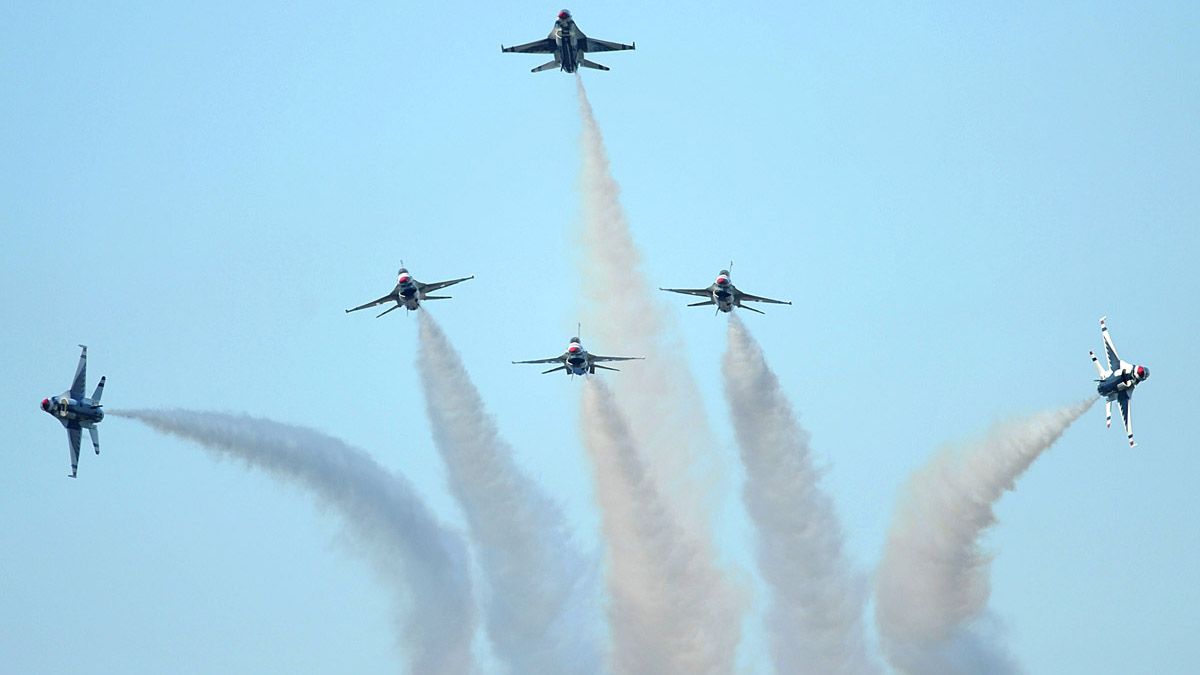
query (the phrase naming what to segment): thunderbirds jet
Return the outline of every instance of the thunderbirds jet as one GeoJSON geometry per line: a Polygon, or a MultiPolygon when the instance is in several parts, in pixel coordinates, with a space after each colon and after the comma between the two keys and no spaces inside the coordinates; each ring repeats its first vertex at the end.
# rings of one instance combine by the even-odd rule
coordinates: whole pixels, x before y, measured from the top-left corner
{"type": "Polygon", "coordinates": [[[398,308],[403,307],[410,311],[418,309],[420,302],[426,300],[447,299],[451,296],[437,296],[426,294],[474,278],[474,276],[427,284],[415,280],[403,266],[398,271],[398,277],[396,286],[390,293],[377,299],[354,308],[345,310],[348,313],[394,301],[396,305],[377,315],[378,318],[398,308]]]}
{"type": "Polygon", "coordinates": [[[586,53],[614,51],[636,49],[635,44],[629,45],[588,38],[576,25],[569,11],[565,9],[559,13],[553,29],[546,39],[512,47],[502,47],[502,52],[511,53],[541,53],[554,55],[554,60],[532,69],[534,73],[556,68],[568,73],[575,73],[580,66],[606,71],[611,69],[585,58],[586,53]]]}
{"type": "Polygon", "coordinates": [[[1122,416],[1130,448],[1136,445],[1133,437],[1131,417],[1131,398],[1134,388],[1149,377],[1149,369],[1141,365],[1133,365],[1120,359],[1105,324],[1106,317],[1102,317],[1099,322],[1108,362],[1108,369],[1104,368],[1097,358],[1094,352],[1089,352],[1099,375],[1097,390],[1100,396],[1105,397],[1106,426],[1111,427],[1111,402],[1116,399],[1122,416]]]}
{"type": "Polygon", "coordinates": [[[791,301],[781,301],[753,295],[740,291],[732,284],[729,269],[720,271],[714,283],[708,287],[699,289],[688,289],[660,288],[660,290],[710,298],[705,301],[689,304],[688,307],[715,305],[718,311],[729,312],[736,307],[759,313],[765,313],[760,310],[741,304],[746,301],[791,305],[791,301]]]}
{"type": "Polygon", "coordinates": [[[559,356],[545,359],[522,361],[513,361],[514,364],[541,364],[560,363],[561,365],[542,372],[542,375],[562,370],[568,375],[576,375],[595,374],[596,368],[617,371],[618,369],[600,365],[599,362],[640,360],[645,357],[622,357],[602,356],[589,353],[583,347],[579,337],[571,337],[566,352],[559,356]]]}
{"type": "Polygon", "coordinates": [[[71,468],[72,472],[69,477],[76,478],[81,442],[82,428],[88,429],[96,454],[99,455],[98,431],[95,426],[105,418],[100,403],[106,380],[102,376],[90,399],[84,397],[86,374],[87,346],[81,345],[82,350],[74,380],[69,390],[60,395],[43,399],[41,403],[42,410],[52,415],[66,428],[70,449],[71,468]]]}

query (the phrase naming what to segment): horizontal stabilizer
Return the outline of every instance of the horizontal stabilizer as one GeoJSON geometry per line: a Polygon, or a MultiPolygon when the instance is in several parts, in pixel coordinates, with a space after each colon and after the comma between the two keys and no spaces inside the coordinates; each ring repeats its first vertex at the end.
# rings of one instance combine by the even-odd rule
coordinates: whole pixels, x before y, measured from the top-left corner
{"type": "Polygon", "coordinates": [[[399,307],[403,306],[398,304],[390,308],[379,314],[376,318],[379,318],[395,310],[401,308],[399,307]]]}
{"type": "Polygon", "coordinates": [[[91,398],[92,402],[98,405],[101,399],[106,381],[106,377],[102,376],[99,381],[95,390],[91,398]]]}
{"type": "Polygon", "coordinates": [[[556,60],[531,69],[531,72],[534,73],[545,71],[560,67],[560,62],[556,60]]]}
{"type": "Polygon", "coordinates": [[[592,372],[596,369],[601,369],[613,371],[619,371],[619,369],[598,364],[594,364],[592,372]]]}
{"type": "Polygon", "coordinates": [[[1091,358],[1101,380],[1108,377],[1111,373],[1105,371],[1098,359],[1093,351],[1089,351],[1091,358]]]}
{"type": "Polygon", "coordinates": [[[579,60],[579,64],[584,67],[589,68],[595,69],[603,71],[608,71],[611,69],[609,67],[593,62],[585,58],[579,60]]]}
{"type": "Polygon", "coordinates": [[[739,304],[738,307],[742,309],[755,312],[761,314],[766,314],[762,311],[749,305],[739,304]]]}
{"type": "Polygon", "coordinates": [[[547,374],[561,370],[566,370],[566,366],[564,364],[563,366],[559,366],[542,372],[542,374],[547,374]]]}
{"type": "Polygon", "coordinates": [[[712,300],[709,300],[700,302],[691,303],[686,306],[690,307],[713,305],[717,303],[712,300]]]}
{"type": "Polygon", "coordinates": [[[94,426],[90,426],[86,428],[88,428],[96,456],[100,454],[100,449],[98,437],[98,429],[94,426]]]}
{"type": "Polygon", "coordinates": [[[428,295],[421,299],[424,300],[432,300],[447,299],[451,299],[453,296],[438,296],[428,295]]]}

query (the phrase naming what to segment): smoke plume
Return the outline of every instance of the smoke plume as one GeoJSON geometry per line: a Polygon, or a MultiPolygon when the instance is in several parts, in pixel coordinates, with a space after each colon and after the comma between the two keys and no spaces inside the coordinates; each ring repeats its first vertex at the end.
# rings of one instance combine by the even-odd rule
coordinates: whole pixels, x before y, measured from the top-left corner
{"type": "Polygon", "coordinates": [[[597,673],[603,669],[603,653],[597,631],[602,622],[596,589],[599,561],[585,561],[565,529],[562,513],[514,463],[512,448],[502,440],[460,358],[428,312],[419,312],[420,346],[418,365],[435,443],[447,465],[451,492],[462,506],[489,587],[486,597],[487,628],[497,653],[514,673],[597,673]]]}
{"type": "Polygon", "coordinates": [[[586,377],[584,387],[581,422],[585,446],[593,465],[608,555],[609,618],[613,636],[613,671],[623,674],[687,675],[732,672],[740,634],[741,597],[731,591],[712,562],[707,542],[690,537],[665,504],[607,387],[596,377],[586,377]]]}
{"type": "Polygon", "coordinates": [[[813,466],[808,434],[800,425],[761,349],[737,316],[729,317],[728,348],[722,363],[726,394],[747,477],[743,495],[747,510],[757,529],[757,558],[761,573],[772,594],[767,610],[766,625],[776,672],[853,673],[879,672],[878,666],[869,655],[862,620],[867,594],[864,581],[854,575],[843,553],[843,535],[831,500],[819,487],[820,472],[813,466]]]}
{"type": "Polygon", "coordinates": [[[622,373],[618,403],[634,435],[647,452],[647,467],[682,521],[702,536],[707,528],[713,443],[700,393],[690,373],[679,363],[680,344],[667,338],[669,309],[643,274],[641,255],[634,242],[620,198],[620,189],[612,175],[603,139],[581,79],[577,77],[577,89],[582,119],[582,160],[581,187],[583,226],[582,237],[584,294],[587,298],[585,331],[601,339],[605,352],[647,357],[622,373]]]}
{"type": "Polygon", "coordinates": [[[1017,670],[999,643],[972,626],[983,619],[990,591],[989,568],[991,557],[980,549],[979,538],[996,520],[991,507],[1006,491],[1015,489],[1015,480],[1095,402],[1091,399],[1076,405],[997,425],[984,437],[958,448],[950,447],[938,453],[911,477],[898,503],[876,579],[876,621],[888,659],[899,670],[914,673],[944,673],[1013,672],[1017,670]]]}
{"type": "Polygon", "coordinates": [[[247,416],[174,409],[123,411],[112,414],[138,420],[158,431],[196,441],[217,456],[236,456],[251,466],[310,490],[319,500],[339,511],[349,532],[373,564],[381,581],[391,587],[396,600],[399,641],[412,673],[453,675],[474,672],[471,644],[477,622],[470,587],[466,547],[461,538],[441,525],[419,500],[406,480],[389,472],[367,454],[340,441],[310,429],[247,416]]]}

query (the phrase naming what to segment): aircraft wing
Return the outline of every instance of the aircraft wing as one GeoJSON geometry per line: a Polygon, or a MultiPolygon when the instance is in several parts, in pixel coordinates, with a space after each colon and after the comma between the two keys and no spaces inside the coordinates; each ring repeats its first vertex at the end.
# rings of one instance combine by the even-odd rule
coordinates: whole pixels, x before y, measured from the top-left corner
{"type": "Polygon", "coordinates": [[[82,428],[76,423],[72,423],[67,429],[70,451],[70,456],[72,472],[71,477],[75,477],[80,454],[81,438],[82,428]]]}
{"type": "Polygon", "coordinates": [[[474,278],[474,275],[468,277],[444,281],[425,284],[420,284],[420,291],[425,292],[436,291],[449,286],[474,278]]]}
{"type": "Polygon", "coordinates": [[[86,346],[80,345],[82,349],[75,376],[69,391],[70,398],[77,400],[83,399],[85,395],[86,365],[87,351],[86,346]]]}
{"type": "Polygon", "coordinates": [[[1127,435],[1130,447],[1134,447],[1136,444],[1133,439],[1131,415],[1131,399],[1127,391],[1121,391],[1118,395],[1117,399],[1127,435]]]}
{"type": "Polygon", "coordinates": [[[396,296],[395,292],[381,297],[377,299],[354,308],[345,310],[346,313],[354,312],[359,310],[377,306],[386,302],[395,300],[396,296]]]}
{"type": "Polygon", "coordinates": [[[644,357],[622,357],[604,356],[591,354],[591,362],[598,362],[621,361],[636,360],[644,360],[644,357]]]}
{"type": "Polygon", "coordinates": [[[784,301],[767,298],[746,293],[739,292],[738,299],[741,301],[751,301],[768,303],[773,304],[782,304],[791,305],[791,301],[784,301]]]}
{"type": "Polygon", "coordinates": [[[583,44],[583,51],[590,53],[615,51],[636,49],[635,45],[629,45],[590,38],[585,37],[583,44]]]}
{"type": "Polygon", "coordinates": [[[1100,318],[1100,324],[1102,336],[1105,345],[1106,353],[1108,359],[1110,370],[1115,371],[1122,368],[1122,362],[1118,355],[1107,328],[1105,321],[1106,317],[1100,318]]]}
{"type": "Polygon", "coordinates": [[[559,356],[557,357],[543,359],[520,361],[513,361],[512,364],[538,364],[561,363],[564,361],[565,356],[559,356]]]}
{"type": "Polygon", "coordinates": [[[502,52],[509,53],[555,53],[557,49],[557,44],[552,32],[551,37],[540,40],[520,45],[509,47],[502,47],[502,52]]]}
{"type": "Polygon", "coordinates": [[[659,290],[697,296],[707,297],[711,298],[712,293],[711,286],[703,289],[688,289],[660,288],[659,290]]]}

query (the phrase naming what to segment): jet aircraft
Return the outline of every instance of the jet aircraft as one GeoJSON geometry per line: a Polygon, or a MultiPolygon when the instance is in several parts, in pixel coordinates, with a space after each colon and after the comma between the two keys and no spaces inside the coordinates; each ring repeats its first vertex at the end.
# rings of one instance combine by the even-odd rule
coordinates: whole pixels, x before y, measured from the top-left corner
{"type": "Polygon", "coordinates": [[[636,44],[629,45],[588,38],[576,25],[569,11],[565,9],[559,13],[553,29],[547,38],[529,43],[511,47],[502,47],[502,52],[511,53],[541,53],[554,55],[554,60],[532,69],[533,73],[558,68],[567,73],[575,73],[580,66],[606,71],[611,69],[586,58],[587,53],[627,50],[636,49],[636,44]]]}
{"type": "Polygon", "coordinates": [[[641,360],[645,357],[624,357],[602,356],[589,353],[583,346],[579,337],[571,337],[566,351],[560,356],[550,358],[524,361],[513,361],[514,364],[544,364],[557,363],[562,364],[541,373],[546,374],[562,370],[569,376],[576,375],[595,374],[596,369],[617,371],[618,369],[598,364],[601,362],[641,360]]]}
{"type": "Polygon", "coordinates": [[[1105,397],[1106,426],[1111,428],[1111,402],[1116,399],[1122,416],[1130,447],[1136,446],[1133,436],[1131,417],[1131,398],[1134,388],[1149,378],[1149,369],[1144,366],[1131,364],[1120,359],[1110,336],[1105,321],[1107,317],[1101,317],[1100,326],[1109,368],[1104,368],[1093,351],[1089,353],[1099,375],[1097,390],[1100,396],[1105,397]]]}
{"type": "Polygon", "coordinates": [[[69,477],[76,478],[81,444],[82,429],[88,429],[96,455],[100,452],[96,425],[103,420],[104,414],[100,402],[106,380],[105,376],[101,378],[91,398],[85,398],[87,346],[79,345],[82,349],[75,376],[70,389],[59,396],[54,396],[43,399],[41,403],[41,410],[55,417],[66,429],[70,448],[71,473],[69,477]]]}
{"type": "Polygon", "coordinates": [[[790,301],[776,300],[744,293],[735,287],[732,283],[729,268],[720,271],[714,283],[708,287],[699,289],[660,288],[660,290],[696,296],[707,297],[708,300],[687,305],[691,307],[698,306],[715,305],[719,312],[729,312],[736,307],[763,314],[764,312],[753,307],[741,304],[747,301],[792,305],[790,301]]]}
{"type": "Polygon", "coordinates": [[[348,313],[380,305],[393,300],[398,304],[377,315],[378,318],[398,308],[403,307],[410,311],[418,309],[422,300],[450,299],[450,296],[440,296],[428,295],[429,292],[434,292],[446,287],[474,278],[474,276],[426,284],[418,281],[410,274],[406,268],[402,267],[398,271],[398,276],[396,286],[390,293],[377,299],[354,308],[345,310],[348,313]]]}

